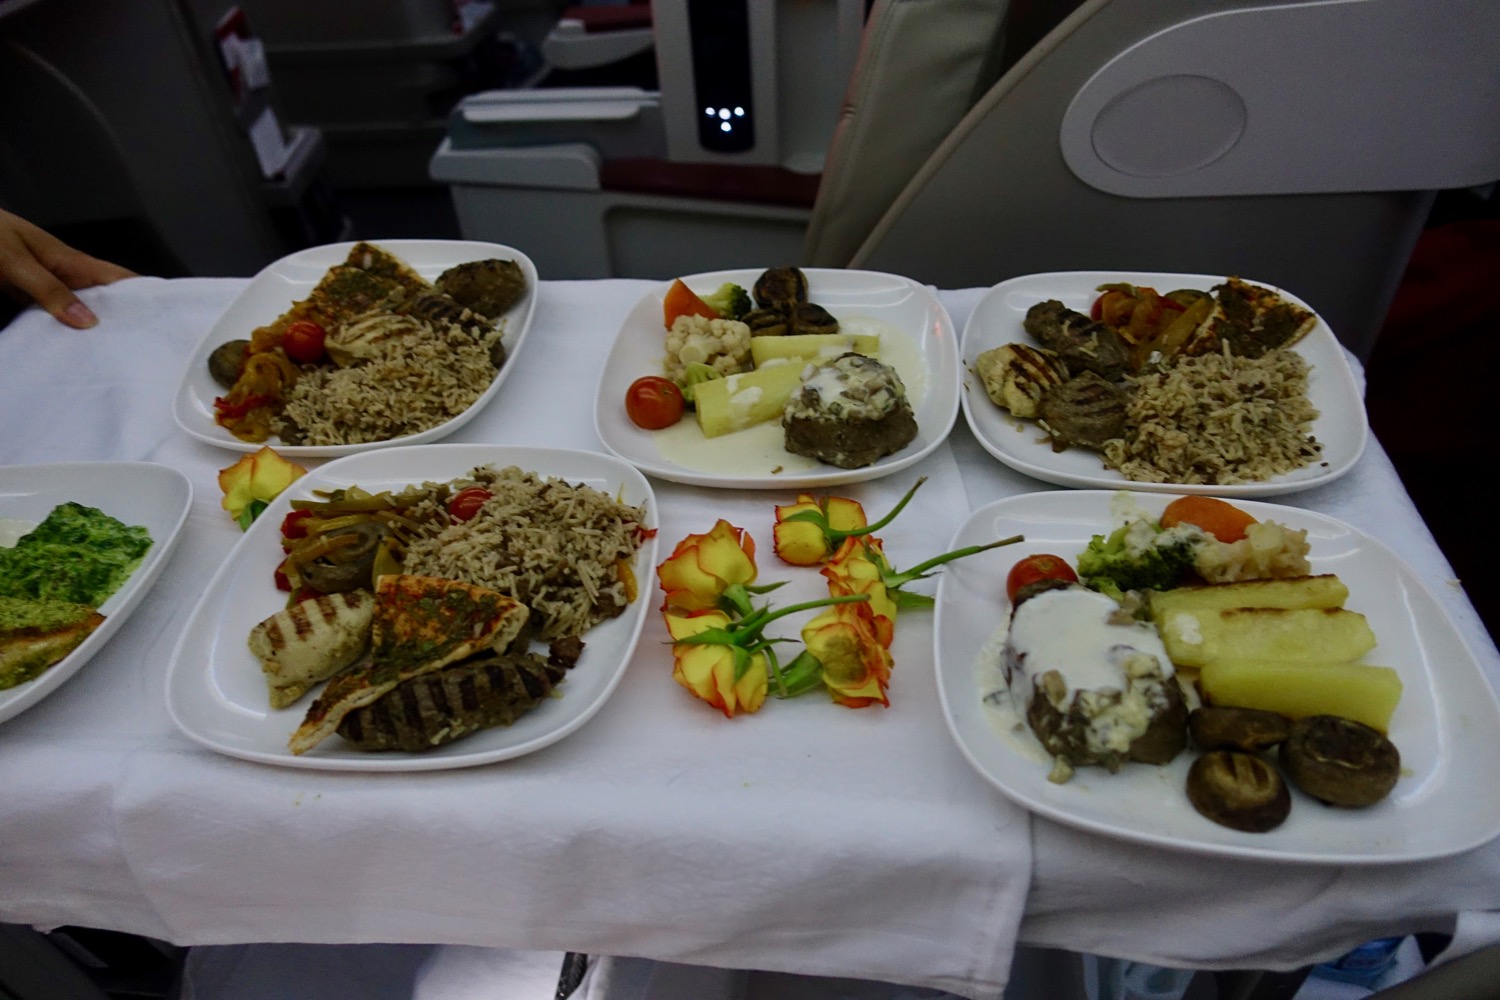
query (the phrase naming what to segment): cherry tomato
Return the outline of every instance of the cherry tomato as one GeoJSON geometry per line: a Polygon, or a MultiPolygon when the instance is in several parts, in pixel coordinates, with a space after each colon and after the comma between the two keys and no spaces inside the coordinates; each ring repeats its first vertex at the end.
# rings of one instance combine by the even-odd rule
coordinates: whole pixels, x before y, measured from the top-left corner
{"type": "Polygon", "coordinates": [[[462,490],[451,498],[448,505],[448,512],[453,519],[459,521],[467,521],[473,518],[479,510],[492,496],[491,492],[481,487],[469,487],[462,490]]]}
{"type": "Polygon", "coordinates": [[[304,522],[315,515],[309,510],[295,510],[288,513],[284,519],[280,529],[282,536],[287,539],[297,539],[307,537],[308,529],[304,522]]]}
{"type": "Polygon", "coordinates": [[[1055,579],[1067,582],[1077,582],[1079,577],[1067,561],[1058,556],[1050,554],[1037,554],[1022,559],[1013,566],[1007,577],[1006,586],[1007,597],[1013,604],[1020,589],[1030,584],[1045,580],[1055,579]]]}
{"type": "Polygon", "coordinates": [[[627,390],[625,403],[627,413],[632,422],[645,429],[661,429],[676,423],[682,418],[685,410],[685,402],[680,389],[669,379],[659,376],[645,376],[634,381],[627,390]]]}
{"type": "Polygon", "coordinates": [[[319,324],[306,320],[299,320],[290,324],[284,332],[281,343],[282,348],[289,358],[300,363],[313,363],[324,357],[326,332],[319,324]]]}

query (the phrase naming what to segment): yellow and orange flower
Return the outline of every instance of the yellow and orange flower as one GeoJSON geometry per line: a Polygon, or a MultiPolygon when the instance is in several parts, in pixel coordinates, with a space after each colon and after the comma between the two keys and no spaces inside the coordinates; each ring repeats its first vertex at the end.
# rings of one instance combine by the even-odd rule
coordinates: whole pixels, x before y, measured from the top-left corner
{"type": "Polygon", "coordinates": [[[727,588],[735,584],[748,585],[757,577],[754,540],[746,531],[720,519],[708,533],[689,535],[678,544],[671,555],[656,570],[666,596],[662,609],[689,612],[716,608],[727,588]]]}
{"type": "Polygon", "coordinates": [[[889,706],[887,693],[893,661],[887,645],[878,637],[870,603],[838,603],[827,608],[803,627],[801,634],[807,650],[821,665],[823,682],[834,701],[853,709],[878,703],[889,706]]]}
{"type": "Polygon", "coordinates": [[[268,446],[263,446],[257,451],[244,457],[218,473],[218,482],[225,495],[220,503],[244,530],[266,506],[297,479],[306,473],[306,468],[289,461],[268,446]]]}
{"type": "Polygon", "coordinates": [[[775,507],[774,551],[781,560],[794,566],[815,566],[827,559],[834,543],[830,538],[830,528],[836,533],[855,531],[867,527],[866,516],[862,506],[856,501],[840,497],[827,497],[821,505],[811,494],[799,494],[794,504],[775,507]],[[796,515],[812,516],[804,520],[796,515]]]}
{"type": "Polygon", "coordinates": [[[836,596],[851,594],[868,594],[870,599],[866,607],[871,615],[873,630],[883,646],[888,647],[892,643],[898,607],[884,580],[884,572],[888,569],[880,539],[871,537],[845,539],[821,571],[827,580],[830,594],[836,596]]]}
{"type": "Polygon", "coordinates": [[[684,614],[664,613],[664,618],[673,640],[674,679],[693,694],[717,708],[730,718],[739,713],[753,713],[760,709],[766,698],[769,680],[765,655],[731,644],[715,642],[695,643],[685,641],[712,629],[726,629],[731,623],[730,616],[719,610],[703,610],[684,614]]]}

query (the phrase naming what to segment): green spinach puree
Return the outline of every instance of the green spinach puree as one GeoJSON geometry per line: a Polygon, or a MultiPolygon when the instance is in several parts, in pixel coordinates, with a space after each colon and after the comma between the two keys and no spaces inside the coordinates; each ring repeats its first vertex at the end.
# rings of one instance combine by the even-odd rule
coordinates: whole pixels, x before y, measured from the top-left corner
{"type": "Polygon", "coordinates": [[[0,597],[45,598],[98,607],[125,582],[153,543],[146,527],[128,526],[97,509],[69,501],[53,509],[45,520],[10,548],[0,548],[0,597]]]}

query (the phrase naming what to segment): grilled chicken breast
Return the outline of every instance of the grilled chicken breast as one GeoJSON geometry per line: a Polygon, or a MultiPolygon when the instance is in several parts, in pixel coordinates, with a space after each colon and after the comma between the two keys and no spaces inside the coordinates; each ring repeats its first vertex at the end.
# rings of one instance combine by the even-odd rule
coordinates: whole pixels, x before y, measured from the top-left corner
{"type": "Polygon", "coordinates": [[[1051,351],[1022,344],[1007,344],[979,354],[974,363],[975,372],[981,379],[987,395],[996,405],[1008,410],[1018,418],[1036,418],[1040,399],[1048,389],[1061,384],[1069,378],[1067,367],[1059,356],[1051,351]]]}
{"type": "Polygon", "coordinates": [[[279,709],[289,706],[314,686],[357,660],[368,649],[375,604],[374,594],[368,590],[354,590],[349,592],[316,596],[273,614],[253,628],[248,637],[249,649],[260,660],[268,687],[271,707],[279,709]]]}
{"type": "Polygon", "coordinates": [[[524,605],[498,592],[456,581],[412,575],[385,575],[377,580],[371,636],[371,655],[367,663],[335,675],[309,708],[305,719],[288,742],[293,754],[302,754],[332,734],[348,713],[370,704],[405,681],[433,672],[485,649],[502,651],[518,636],[530,612],[524,605]]]}

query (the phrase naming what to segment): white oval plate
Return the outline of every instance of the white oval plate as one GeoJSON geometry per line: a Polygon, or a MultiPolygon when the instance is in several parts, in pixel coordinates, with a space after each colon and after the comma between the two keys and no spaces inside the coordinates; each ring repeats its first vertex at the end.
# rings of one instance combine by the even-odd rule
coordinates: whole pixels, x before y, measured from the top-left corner
{"type": "MultiPolygon", "coordinates": [[[[1178,288],[1208,289],[1224,281],[1223,276],[1111,271],[1047,272],[1017,277],[993,286],[976,306],[965,326],[962,345],[965,373],[962,404],[967,421],[982,446],[1004,464],[1040,480],[1065,486],[1237,497],[1266,496],[1289,493],[1324,485],[1349,472],[1362,454],[1368,438],[1368,422],[1360,391],[1345,353],[1330,327],[1319,317],[1316,327],[1294,347],[1310,365],[1308,395],[1320,415],[1313,421],[1312,434],[1324,445],[1321,462],[1261,482],[1220,486],[1133,482],[1103,465],[1099,453],[1078,447],[1055,453],[1037,423],[1015,418],[990,401],[972,367],[978,354],[1010,342],[1034,343],[1021,327],[1028,308],[1052,298],[1087,314],[1102,283],[1123,282],[1153,287],[1163,292],[1178,288]]],[[[1306,308],[1312,308],[1295,296],[1262,282],[1254,282],[1306,308]]]]}
{"type": "Polygon", "coordinates": [[[129,617],[159,575],[176,543],[191,507],[192,491],[189,481],[179,471],[160,464],[139,462],[102,462],[0,467],[0,518],[40,523],[55,506],[71,501],[99,509],[127,525],[146,526],[153,543],[140,564],[120,588],[98,608],[106,620],[69,655],[33,680],[0,692],[0,721],[7,720],[42,700],[76,673],[129,617]]]}
{"type": "Polygon", "coordinates": [[[226,391],[210,377],[206,361],[214,349],[227,341],[248,338],[253,330],[270,322],[311,292],[331,266],[345,262],[353,241],[309,248],[280,259],[261,271],[220,316],[187,361],[174,402],[174,419],[185,432],[207,443],[235,451],[251,453],[268,444],[287,457],[338,457],[393,445],[416,445],[445,438],[469,421],[492,399],[514,369],[530,328],[536,304],[538,276],[533,262],[520,251],[500,244],[466,241],[424,240],[367,241],[398,256],[429,281],[456,264],[492,258],[513,259],[523,271],[528,287],[525,296],[503,316],[506,360],[486,391],[465,411],[440,425],[418,433],[378,442],[341,445],[285,445],[274,436],[262,443],[242,442],[214,420],[213,401],[226,391]]]}
{"type": "MultiPolygon", "coordinates": [[[[1402,755],[1402,776],[1389,798],[1365,810],[1329,808],[1294,789],[1291,816],[1281,827],[1264,834],[1241,833],[1200,817],[1185,797],[1186,772],[1196,754],[1190,748],[1165,767],[1131,764],[1113,776],[1097,766],[1079,768],[1071,781],[1061,785],[1048,782],[1049,761],[1030,731],[1002,733],[981,703],[980,649],[1009,614],[1004,582],[1011,566],[1027,555],[1048,551],[1074,562],[1093,535],[1110,531],[1112,491],[1053,491],[1006,498],[977,510],[955,534],[952,548],[1022,532],[1026,541],[953,563],[939,576],[934,626],[937,681],[946,722],[962,752],[979,773],[1008,797],[1042,816],[1104,835],[1201,853],[1332,864],[1394,863],[1455,854],[1488,841],[1500,832],[1500,796],[1475,793],[1493,784],[1492,762],[1500,757],[1500,708],[1481,668],[1433,596],[1414,571],[1378,541],[1333,518],[1299,509],[1249,501],[1236,504],[1257,517],[1308,531],[1313,573],[1337,573],[1350,589],[1346,607],[1368,616],[1379,643],[1364,661],[1396,668],[1405,688],[1388,733],[1402,755]]],[[[1136,492],[1134,499],[1145,512],[1157,516],[1171,497],[1136,492]]]]}
{"type": "MultiPolygon", "coordinates": [[[[287,749],[288,738],[301,722],[316,691],[283,710],[271,710],[261,666],[246,645],[252,627],[285,606],[285,594],[274,588],[273,574],[280,561],[279,528],[293,498],[311,498],[313,491],[358,485],[372,492],[461,477],[478,465],[514,466],[575,484],[586,483],[631,505],[645,505],[648,525],[657,527],[656,501],[647,480],[628,465],[605,455],[555,449],[453,444],[395,448],[344,458],[309,472],[267,508],[236,545],[195,608],[172,654],[167,681],[167,709],[182,732],[201,744],[228,755],[286,767],[354,771],[411,771],[465,767],[518,757],[554,743],[578,729],[601,708],[623,675],[644,623],[648,600],[644,591],[621,616],[599,624],[584,635],[584,653],[558,689],[560,696],[546,700],[511,726],[492,728],[422,753],[358,751],[334,737],[299,757],[287,749]]],[[[633,568],[638,581],[653,580],[656,546],[654,535],[641,544],[633,568]]]]}
{"type": "MultiPolygon", "coordinates": [[[[784,463],[797,466],[806,462],[776,446],[763,456],[747,445],[767,428],[754,428],[714,439],[723,461],[702,464],[679,461],[687,453],[664,449],[664,434],[683,434],[704,442],[690,414],[678,426],[664,431],[647,431],[632,424],[623,405],[628,386],[641,375],[661,374],[664,354],[663,298],[671,282],[648,293],[626,317],[603,369],[595,401],[595,430],[607,449],[649,475],[672,481],[709,487],[767,489],[816,487],[872,480],[904,469],[922,460],[942,443],[956,422],[959,406],[960,372],[956,333],[948,313],[929,289],[907,278],[878,272],[808,268],[809,297],[843,322],[867,318],[889,326],[911,338],[926,372],[915,373],[895,365],[912,396],[919,435],[905,448],[861,469],[842,469],[820,463],[809,469],[775,471],[784,463]],[[913,386],[919,377],[924,384],[919,400],[913,386]]],[[[735,282],[749,290],[764,269],[741,269],[690,275],[681,279],[696,292],[707,295],[725,282],[735,282]]]]}

